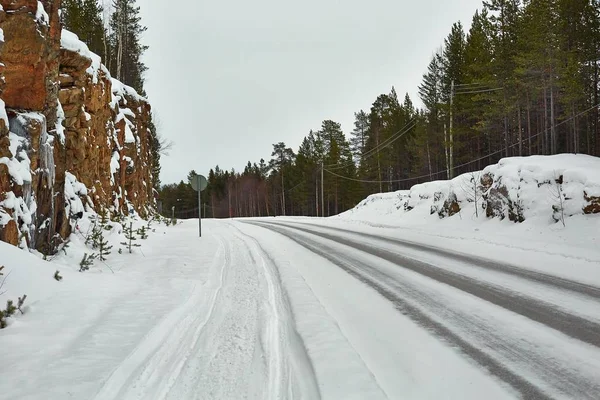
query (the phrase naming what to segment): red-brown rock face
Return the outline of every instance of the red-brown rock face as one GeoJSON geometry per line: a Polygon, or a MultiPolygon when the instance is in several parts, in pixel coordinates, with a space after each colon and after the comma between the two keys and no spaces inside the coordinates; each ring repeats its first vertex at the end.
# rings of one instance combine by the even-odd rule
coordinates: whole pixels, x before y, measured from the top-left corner
{"type": "Polygon", "coordinates": [[[100,60],[83,46],[79,49],[60,48],[61,30],[58,15],[61,0],[42,0],[43,10],[38,10],[38,0],[0,0],[4,11],[0,11],[0,28],[4,31],[5,42],[0,45],[0,61],[6,65],[0,71],[5,77],[5,85],[0,84],[0,97],[6,104],[12,137],[4,120],[0,118],[0,158],[5,162],[0,161],[0,203],[9,196],[16,199],[21,211],[0,205],[0,221],[10,219],[10,223],[0,224],[0,239],[17,245],[23,235],[30,245],[45,253],[53,252],[58,244],[71,234],[70,212],[64,195],[67,172],[88,188],[88,197],[96,209],[108,209],[115,213],[128,213],[132,208],[142,216],[146,216],[153,198],[150,170],[150,135],[148,129],[150,118],[150,105],[132,90],[111,79],[106,69],[100,65],[100,60]],[[7,174],[9,161],[16,165],[24,160],[30,162],[30,170],[25,179],[7,174]],[[10,148],[15,148],[15,137],[19,138],[18,154],[12,154],[10,148]],[[26,214],[28,206],[37,210],[30,220],[26,214]]]}

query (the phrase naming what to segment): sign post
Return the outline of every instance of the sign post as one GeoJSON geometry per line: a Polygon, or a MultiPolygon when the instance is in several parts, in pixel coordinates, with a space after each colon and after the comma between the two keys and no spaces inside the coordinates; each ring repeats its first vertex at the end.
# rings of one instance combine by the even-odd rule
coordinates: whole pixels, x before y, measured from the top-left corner
{"type": "Polygon", "coordinates": [[[199,223],[199,237],[202,237],[202,209],[201,196],[201,192],[206,189],[208,183],[205,177],[201,175],[196,175],[190,178],[190,183],[193,189],[198,192],[198,201],[199,223]]]}

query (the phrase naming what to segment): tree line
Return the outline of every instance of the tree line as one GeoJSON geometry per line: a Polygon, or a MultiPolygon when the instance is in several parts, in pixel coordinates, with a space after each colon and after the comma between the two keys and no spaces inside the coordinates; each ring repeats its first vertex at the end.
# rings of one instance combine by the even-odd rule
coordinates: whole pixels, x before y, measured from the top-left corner
{"type": "MultiPolygon", "coordinates": [[[[76,34],[88,46],[91,51],[100,56],[112,77],[135,89],[141,96],[146,96],[144,85],[144,74],[147,70],[147,66],[142,62],[142,57],[148,47],[141,42],[141,35],[148,29],[141,23],[140,7],[136,5],[136,0],[63,0],[61,10],[61,21],[64,28],[76,34]]],[[[155,188],[160,187],[160,157],[172,145],[160,135],[154,114],[149,124],[151,141],[150,146],[152,154],[152,169],[151,173],[155,188]]]]}
{"type": "MultiPolygon", "coordinates": [[[[418,87],[422,108],[416,108],[408,94],[400,100],[394,88],[376,98],[370,109],[356,112],[354,129],[346,136],[337,122],[326,120],[318,130],[309,132],[296,152],[282,143],[273,144],[272,160],[248,164],[243,172],[213,168],[208,175],[209,186],[202,198],[208,217],[288,215],[328,216],[347,210],[369,194],[410,188],[414,184],[440,179],[450,179],[458,174],[481,169],[503,157],[554,154],[568,152],[600,156],[599,108],[600,50],[600,2],[591,0],[489,0],[474,14],[470,29],[466,31],[460,22],[455,23],[440,48],[435,51],[418,87]]],[[[196,195],[187,182],[164,186],[161,190],[162,205],[169,211],[174,206],[183,213],[179,217],[198,216],[196,195]]]]}

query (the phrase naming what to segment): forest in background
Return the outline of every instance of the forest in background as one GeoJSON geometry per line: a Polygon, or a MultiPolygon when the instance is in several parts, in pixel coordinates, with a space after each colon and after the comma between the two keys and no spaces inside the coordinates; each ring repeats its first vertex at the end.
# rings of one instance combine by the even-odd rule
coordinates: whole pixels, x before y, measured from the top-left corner
{"type": "MultiPolygon", "coordinates": [[[[208,173],[209,186],[202,195],[203,213],[209,218],[286,215],[329,216],[348,210],[369,194],[409,188],[413,185],[433,180],[449,179],[459,174],[480,169],[504,157],[566,153],[584,153],[600,157],[600,136],[599,129],[600,3],[592,0],[489,0],[473,16],[471,28],[466,33],[461,22],[455,23],[439,49],[435,51],[418,87],[422,108],[416,108],[408,95],[400,98],[394,88],[374,100],[370,109],[355,112],[355,128],[346,135],[335,121],[325,120],[319,129],[310,131],[295,152],[284,143],[274,143],[271,160],[248,163],[244,171],[226,170],[217,166],[208,173]]],[[[161,187],[160,195],[163,209],[168,215],[174,206],[178,218],[198,217],[197,195],[187,181],[161,187]]]]}

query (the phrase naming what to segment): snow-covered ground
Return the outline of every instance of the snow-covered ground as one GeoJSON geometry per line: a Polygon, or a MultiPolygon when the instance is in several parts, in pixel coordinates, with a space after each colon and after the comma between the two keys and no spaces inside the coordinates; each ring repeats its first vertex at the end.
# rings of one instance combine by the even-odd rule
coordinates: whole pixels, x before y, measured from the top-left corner
{"type": "MultiPolygon", "coordinates": [[[[330,218],[269,218],[203,222],[203,238],[197,238],[197,219],[170,226],[154,223],[148,238],[132,254],[116,252],[124,238],[120,223],[104,232],[114,247],[106,262],[97,261],[88,272],[78,273],[80,259],[89,249],[82,237],[90,230],[86,214],[67,249],[50,261],[0,242],[0,260],[6,280],[0,291],[0,306],[27,293],[23,316],[18,312],[0,332],[0,399],[424,399],[600,399],[600,215],[583,215],[572,202],[564,225],[552,219],[552,202],[545,203],[543,177],[561,166],[540,167],[528,185],[523,171],[532,171],[530,160],[521,159],[486,169],[498,182],[523,198],[523,224],[474,214],[476,202],[457,194],[461,213],[440,219],[436,210],[453,189],[452,182],[428,184],[408,192],[374,195],[346,214],[330,218]],[[59,282],[52,277],[57,269],[64,278],[59,282]]],[[[579,191],[595,197],[597,182],[592,173],[574,172],[580,165],[572,161],[561,173],[568,201],[574,201],[579,191]]]]}
{"type": "MultiPolygon", "coordinates": [[[[267,392],[270,398],[318,398],[318,390],[310,361],[298,336],[274,266],[256,244],[227,223],[207,223],[209,233],[200,240],[197,236],[197,223],[189,222],[173,227],[158,227],[134,254],[111,254],[105,263],[99,263],[85,274],[74,271],[76,258],[68,253],[50,263],[0,242],[0,256],[7,279],[1,301],[28,293],[25,314],[12,319],[8,328],[0,332],[0,399],[126,399],[263,398],[267,392]],[[52,278],[57,268],[64,279],[58,283],[52,278]]],[[[70,247],[82,247],[77,242],[70,247]]]]}

